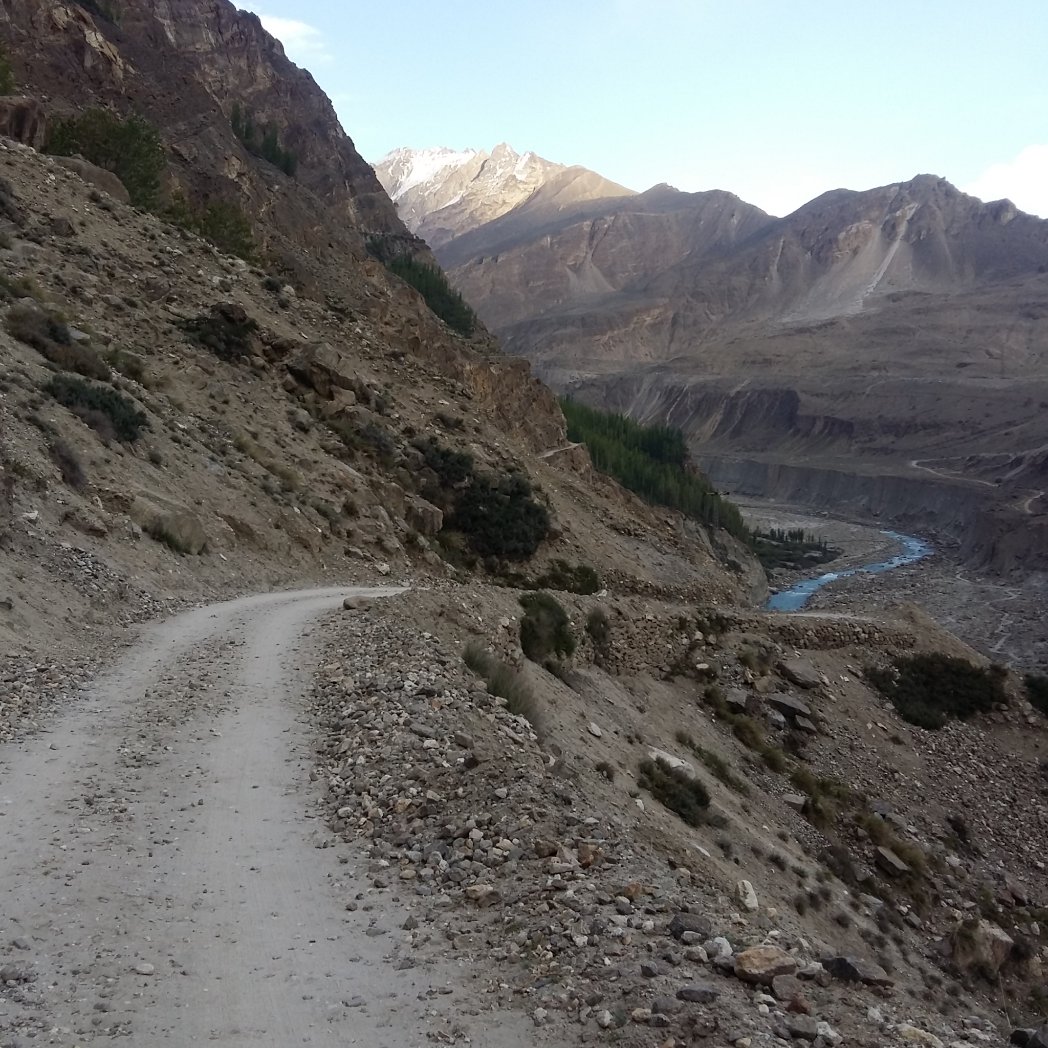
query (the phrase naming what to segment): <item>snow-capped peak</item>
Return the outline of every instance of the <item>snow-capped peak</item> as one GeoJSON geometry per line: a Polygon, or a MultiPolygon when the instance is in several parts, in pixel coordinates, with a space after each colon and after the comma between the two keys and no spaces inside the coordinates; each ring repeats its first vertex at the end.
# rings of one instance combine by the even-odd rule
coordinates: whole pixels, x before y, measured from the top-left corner
{"type": "Polygon", "coordinates": [[[388,172],[391,183],[390,197],[395,202],[411,189],[428,182],[447,169],[461,167],[479,154],[477,150],[471,149],[456,151],[445,146],[417,150],[404,148],[393,150],[376,165],[388,172]]]}

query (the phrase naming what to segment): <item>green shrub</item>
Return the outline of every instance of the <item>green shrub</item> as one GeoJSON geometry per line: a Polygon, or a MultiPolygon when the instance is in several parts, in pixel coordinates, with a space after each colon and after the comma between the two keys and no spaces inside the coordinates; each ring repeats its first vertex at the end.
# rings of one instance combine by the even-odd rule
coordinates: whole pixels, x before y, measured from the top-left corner
{"type": "Polygon", "coordinates": [[[92,108],[71,117],[54,121],[45,148],[48,153],[67,156],[79,153],[92,163],[114,173],[126,187],[133,205],[148,210],[155,210],[160,203],[162,180],[166,167],[165,151],[158,130],[145,119],[134,114],[124,119],[108,109],[92,108]]]}
{"type": "Polygon", "coordinates": [[[452,329],[467,337],[473,335],[477,322],[476,315],[463,298],[449,283],[446,276],[439,268],[422,263],[407,255],[401,255],[386,261],[387,268],[421,294],[429,309],[452,329]]]}
{"type": "Polygon", "coordinates": [[[1006,671],[996,665],[986,668],[976,666],[964,659],[935,653],[896,657],[891,669],[867,668],[867,677],[891,702],[904,720],[930,730],[942,728],[951,718],[964,719],[992,710],[996,704],[1007,703],[1004,687],[1006,671]]]}
{"type": "Polygon", "coordinates": [[[260,126],[255,123],[253,115],[236,102],[233,107],[231,118],[231,126],[237,137],[249,152],[269,162],[288,175],[293,177],[297,170],[298,159],[295,153],[281,145],[279,131],[273,124],[260,126]]]}
{"type": "Polygon", "coordinates": [[[585,564],[571,565],[562,559],[554,559],[545,573],[535,579],[535,587],[587,595],[597,593],[602,587],[602,580],[595,569],[585,564]]]}
{"type": "Polygon", "coordinates": [[[519,473],[500,474],[478,474],[459,496],[449,525],[466,535],[473,549],[482,556],[494,556],[517,560],[528,559],[549,533],[550,522],[547,510],[532,498],[532,489],[527,477],[519,473]]]}
{"type": "Polygon", "coordinates": [[[675,813],[689,826],[696,827],[707,823],[710,798],[708,790],[702,782],[692,776],[682,767],[671,767],[662,757],[654,760],[648,759],[640,762],[638,784],[664,806],[675,813]]]}
{"type": "Polygon", "coordinates": [[[8,56],[4,50],[0,47],[0,95],[12,95],[15,91],[15,83],[13,71],[8,56]]]}
{"type": "Polygon", "coordinates": [[[592,408],[564,397],[561,406],[568,424],[568,439],[585,443],[594,465],[598,470],[611,476],[649,503],[668,507],[709,525],[722,528],[745,541],[750,535],[737,508],[717,493],[708,479],[689,464],[685,440],[682,431],[669,427],[643,426],[624,416],[592,408]]]}
{"type": "Polygon", "coordinates": [[[1033,707],[1043,714],[1048,718],[1048,675],[1029,673],[1024,678],[1028,700],[1033,707]]]}
{"type": "Polygon", "coordinates": [[[16,304],[9,309],[5,321],[5,327],[10,335],[33,348],[62,371],[72,371],[92,379],[107,380],[110,376],[109,368],[93,349],[84,344],[74,341],[67,324],[53,314],[32,304],[16,304]]]}
{"type": "Polygon", "coordinates": [[[689,735],[682,731],[676,734],[677,741],[691,751],[693,755],[701,761],[715,778],[742,796],[748,796],[749,792],[748,785],[734,773],[724,758],[712,751],[700,745],[689,735]]]}
{"type": "Polygon", "coordinates": [[[609,642],[611,629],[609,617],[603,608],[598,607],[592,609],[588,614],[585,628],[595,647],[599,650],[604,649],[609,642]]]}
{"type": "Polygon", "coordinates": [[[142,357],[118,347],[111,350],[106,357],[108,365],[126,377],[140,384],[144,384],[146,376],[145,363],[142,357]]]}
{"type": "Polygon", "coordinates": [[[525,612],[520,622],[520,643],[525,655],[534,662],[543,663],[554,657],[570,657],[575,651],[576,643],[571,631],[569,618],[562,606],[549,593],[538,592],[521,595],[520,603],[525,612]]]}
{"type": "Polygon", "coordinates": [[[241,306],[231,303],[219,303],[212,306],[209,312],[183,322],[183,330],[219,358],[226,361],[236,362],[253,353],[255,344],[254,337],[258,329],[258,324],[241,306]]]}
{"type": "Polygon", "coordinates": [[[87,476],[76,450],[64,440],[56,440],[49,447],[50,457],[61,473],[64,483],[75,491],[82,491],[87,485],[87,476]]]}
{"type": "Polygon", "coordinates": [[[23,298],[40,299],[40,292],[29,277],[10,277],[5,274],[0,274],[0,302],[7,302],[23,298]]]}
{"type": "Polygon", "coordinates": [[[133,443],[149,425],[148,417],[128,399],[109,387],[92,385],[72,375],[60,374],[52,377],[43,389],[55,400],[75,413],[105,438],[114,438],[126,443],[133,443]]]}
{"type": "Polygon", "coordinates": [[[84,9],[106,21],[114,23],[119,21],[120,11],[116,4],[105,0],[78,0],[78,2],[84,9]]]}
{"type": "Polygon", "coordinates": [[[157,520],[149,523],[144,529],[145,533],[158,542],[166,546],[174,552],[184,555],[188,554],[190,550],[178,535],[161,521],[157,520]]]}
{"type": "Polygon", "coordinates": [[[505,699],[507,710],[515,715],[524,717],[540,736],[543,730],[543,712],[540,702],[531,689],[523,674],[510,665],[499,660],[474,642],[469,642],[463,652],[463,659],[468,668],[483,679],[491,695],[505,699]]]}
{"type": "Polygon", "coordinates": [[[444,488],[455,488],[474,476],[474,459],[469,453],[451,449],[442,445],[432,437],[415,439],[412,444],[422,455],[426,466],[434,472],[444,488]]]}
{"type": "Polygon", "coordinates": [[[242,208],[230,201],[214,201],[202,210],[196,207],[178,190],[162,211],[162,217],[172,224],[196,234],[208,240],[225,253],[239,257],[247,261],[254,261],[258,255],[250,221],[242,208]]]}

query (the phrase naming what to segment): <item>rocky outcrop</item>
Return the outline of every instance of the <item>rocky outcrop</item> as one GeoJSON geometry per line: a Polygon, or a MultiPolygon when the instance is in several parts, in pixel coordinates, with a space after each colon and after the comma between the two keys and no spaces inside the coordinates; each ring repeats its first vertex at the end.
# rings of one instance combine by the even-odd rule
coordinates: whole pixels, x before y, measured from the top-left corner
{"type": "Polygon", "coordinates": [[[37,99],[22,97],[0,97],[0,136],[15,140],[36,149],[42,148],[46,138],[46,114],[43,106],[37,99]]]}
{"type": "Polygon", "coordinates": [[[254,230],[265,246],[303,280],[317,267],[338,258],[363,257],[368,233],[400,236],[414,244],[369,165],[361,158],[340,125],[330,102],[309,74],[288,60],[279,42],[266,33],[256,15],[238,10],[229,0],[167,0],[163,4],[132,0],[122,4],[119,25],[76,4],[5,0],[0,5],[0,36],[19,78],[34,95],[48,96],[48,108],[59,114],[94,104],[139,112],[158,126],[170,149],[172,179],[196,200],[233,200],[257,219],[254,230]],[[257,125],[277,128],[282,146],[294,153],[298,164],[293,178],[251,154],[237,138],[230,123],[234,104],[251,113],[257,125]]]}

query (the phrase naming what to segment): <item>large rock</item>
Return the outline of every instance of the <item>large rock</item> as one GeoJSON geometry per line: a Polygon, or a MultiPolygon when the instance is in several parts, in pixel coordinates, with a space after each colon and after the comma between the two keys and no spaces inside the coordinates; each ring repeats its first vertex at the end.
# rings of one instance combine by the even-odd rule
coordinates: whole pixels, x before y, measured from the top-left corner
{"type": "Polygon", "coordinates": [[[25,97],[2,97],[0,101],[0,136],[15,140],[38,150],[42,148],[47,136],[46,112],[40,102],[33,98],[25,97]]]}
{"type": "Polygon", "coordinates": [[[909,1044],[921,1045],[925,1048],[944,1048],[943,1041],[935,1035],[908,1023],[902,1023],[895,1027],[895,1035],[901,1040],[909,1044]]]}
{"type": "Polygon", "coordinates": [[[875,849],[875,862],[880,869],[891,877],[903,877],[911,872],[910,867],[890,848],[880,846],[875,849]]]}
{"type": "Polygon", "coordinates": [[[795,684],[806,689],[817,688],[823,684],[823,676],[808,660],[796,658],[782,661],[778,667],[783,676],[795,684]]]}
{"type": "Polygon", "coordinates": [[[354,360],[327,343],[314,343],[306,346],[293,358],[287,362],[287,369],[295,379],[311,388],[325,400],[332,400],[338,390],[356,390],[356,381],[354,360]]]}
{"type": "Polygon", "coordinates": [[[62,166],[75,173],[84,181],[94,186],[115,200],[125,204],[130,202],[129,193],[121,181],[114,173],[97,166],[80,156],[56,157],[55,161],[62,166]]]}
{"type": "Polygon", "coordinates": [[[793,975],[797,970],[799,965],[796,959],[777,946],[769,945],[761,945],[746,949],[734,957],[734,972],[737,977],[747,982],[770,986],[775,978],[782,975],[793,975]]]}
{"type": "Polygon", "coordinates": [[[812,711],[808,704],[789,694],[779,692],[767,697],[766,702],[790,719],[795,719],[801,717],[810,718],[812,711]]]}
{"type": "Polygon", "coordinates": [[[691,913],[678,913],[671,921],[669,927],[670,934],[676,939],[681,939],[685,932],[691,932],[703,937],[708,937],[712,930],[712,922],[708,917],[691,913]]]}
{"type": "Polygon", "coordinates": [[[894,985],[894,981],[881,966],[873,962],[862,959],[844,956],[836,956],[823,959],[822,964],[825,969],[838,979],[849,982],[858,982],[867,985],[890,987],[894,985]]]}
{"type": "Polygon", "coordinates": [[[422,535],[428,537],[436,536],[443,527],[444,514],[440,509],[424,499],[415,497],[408,501],[405,511],[405,519],[409,526],[422,535]]]}
{"type": "Polygon", "coordinates": [[[998,925],[985,919],[961,921],[953,930],[950,937],[951,956],[954,964],[963,971],[977,971],[991,977],[996,976],[1011,955],[1014,945],[1012,938],[998,925]]]}

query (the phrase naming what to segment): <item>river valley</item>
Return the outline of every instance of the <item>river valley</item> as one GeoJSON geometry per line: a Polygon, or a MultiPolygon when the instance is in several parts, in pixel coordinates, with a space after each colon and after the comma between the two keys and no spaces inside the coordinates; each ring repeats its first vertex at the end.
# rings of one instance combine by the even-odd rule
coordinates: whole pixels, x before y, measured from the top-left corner
{"type": "Polygon", "coordinates": [[[930,552],[889,570],[871,571],[862,568],[887,562],[899,554],[903,542],[876,524],[850,521],[822,515],[806,508],[753,500],[738,500],[749,524],[763,527],[802,528],[842,550],[842,556],[809,572],[779,572],[770,580],[774,591],[772,607],[788,611],[800,605],[786,599],[786,590],[807,583],[804,611],[876,612],[902,604],[915,604],[974,648],[989,657],[1020,668],[1044,670],[1048,665],[1048,631],[1045,627],[1044,609],[1048,604],[1048,575],[1034,573],[1021,577],[984,575],[959,565],[954,546],[923,536],[913,537],[931,547],[930,552]],[[826,573],[841,576],[826,583],[814,584],[826,573]]]}

